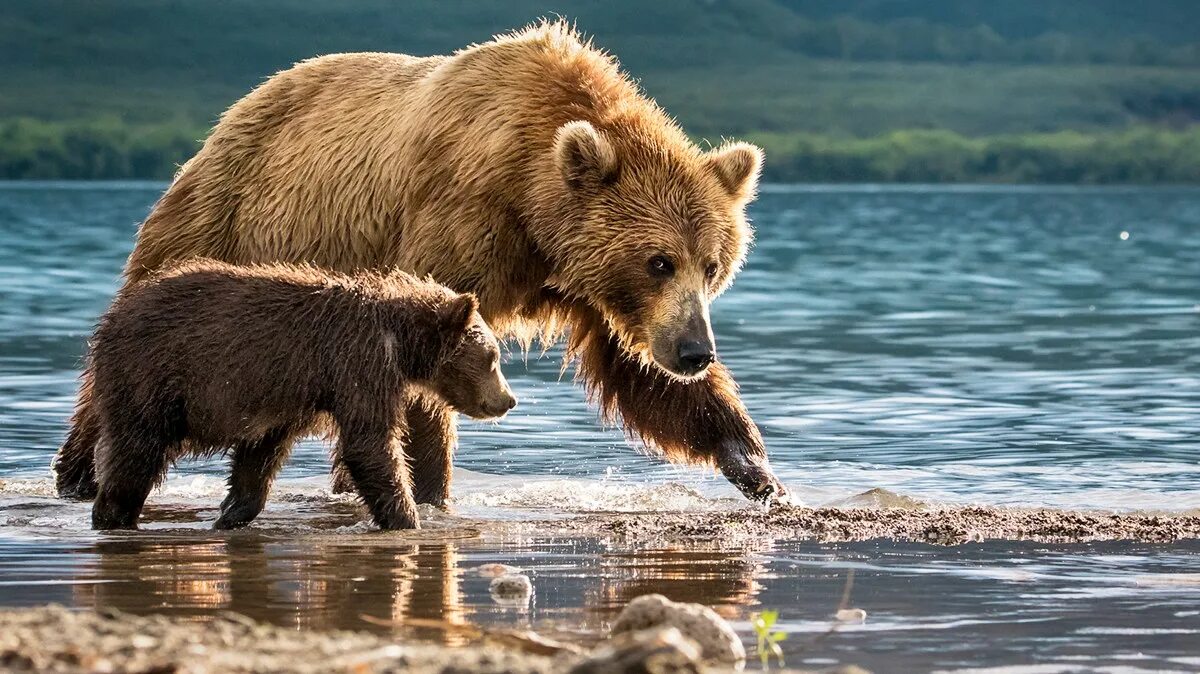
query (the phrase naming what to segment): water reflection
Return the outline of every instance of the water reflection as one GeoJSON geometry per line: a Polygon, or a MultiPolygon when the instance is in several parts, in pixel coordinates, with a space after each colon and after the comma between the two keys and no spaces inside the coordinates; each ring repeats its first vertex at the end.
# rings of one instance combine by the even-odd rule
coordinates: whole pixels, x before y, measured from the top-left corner
{"type": "Polygon", "coordinates": [[[608,618],[634,598],[645,594],[659,593],[674,601],[701,603],[712,608],[729,620],[744,614],[744,608],[757,605],[757,596],[762,589],[760,579],[767,573],[763,558],[756,553],[771,547],[769,540],[764,546],[723,548],[717,546],[693,545],[630,551],[613,551],[600,556],[600,583],[594,595],[589,595],[586,606],[608,618]]]}
{"type": "MultiPolygon", "coordinates": [[[[299,555],[295,545],[250,533],[215,540],[197,541],[189,538],[131,537],[99,541],[85,552],[94,555],[94,563],[81,568],[75,579],[75,604],[86,607],[113,608],[134,613],[160,613],[206,619],[218,611],[231,611],[260,620],[291,627],[311,629],[349,629],[389,631],[379,623],[395,623],[399,631],[408,619],[430,620],[453,625],[465,625],[470,615],[459,587],[461,572],[455,543],[400,545],[357,545],[340,541],[314,542],[299,555]],[[375,622],[364,622],[362,615],[373,617],[375,622]]],[[[457,632],[416,628],[411,636],[454,644],[462,641],[457,632]]]]}
{"type": "Polygon", "coordinates": [[[70,577],[74,605],[92,608],[113,608],[134,613],[164,613],[203,620],[222,610],[285,626],[309,629],[349,629],[403,632],[417,638],[452,644],[464,643],[464,631],[452,629],[462,625],[541,621],[566,611],[573,628],[600,634],[622,606],[642,594],[659,593],[677,601],[703,603],[731,620],[743,616],[745,608],[755,606],[764,578],[770,577],[760,547],[679,546],[633,551],[590,540],[574,541],[565,565],[554,565],[559,544],[542,541],[543,553],[529,556],[529,547],[497,548],[487,556],[516,564],[533,575],[536,593],[533,607],[517,609],[497,605],[486,591],[488,579],[477,572],[479,543],[472,543],[465,557],[458,541],[406,543],[370,535],[278,537],[250,531],[219,537],[180,533],[106,536],[73,553],[82,562],[70,577]],[[424,625],[431,621],[445,625],[445,630],[424,625]]]}

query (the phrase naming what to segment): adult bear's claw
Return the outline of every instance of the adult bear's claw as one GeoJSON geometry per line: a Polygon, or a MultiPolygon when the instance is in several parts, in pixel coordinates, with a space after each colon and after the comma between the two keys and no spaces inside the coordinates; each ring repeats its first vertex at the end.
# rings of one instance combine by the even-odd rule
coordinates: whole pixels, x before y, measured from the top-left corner
{"type": "Polygon", "coordinates": [[[726,478],[750,500],[766,503],[774,501],[787,501],[788,491],[775,476],[765,458],[755,459],[739,455],[720,461],[719,467],[726,478]]]}

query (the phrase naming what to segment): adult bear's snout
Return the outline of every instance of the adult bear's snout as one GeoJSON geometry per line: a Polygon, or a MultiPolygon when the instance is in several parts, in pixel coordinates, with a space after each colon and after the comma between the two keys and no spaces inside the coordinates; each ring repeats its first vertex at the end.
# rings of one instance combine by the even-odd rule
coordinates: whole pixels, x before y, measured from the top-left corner
{"type": "Polygon", "coordinates": [[[716,360],[715,347],[711,339],[705,337],[699,339],[695,338],[680,340],[676,357],[683,374],[691,376],[700,373],[716,360]]]}
{"type": "Polygon", "coordinates": [[[707,306],[697,294],[682,302],[675,313],[676,320],[669,320],[653,342],[652,353],[656,363],[669,372],[680,377],[688,378],[700,376],[716,359],[716,346],[709,319],[707,306]]]}

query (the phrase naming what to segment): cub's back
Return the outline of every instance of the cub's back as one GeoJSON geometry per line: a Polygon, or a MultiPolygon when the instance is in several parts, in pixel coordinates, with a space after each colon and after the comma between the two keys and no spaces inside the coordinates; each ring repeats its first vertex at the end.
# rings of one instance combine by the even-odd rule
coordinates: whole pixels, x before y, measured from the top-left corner
{"type": "Polygon", "coordinates": [[[354,345],[338,344],[339,335],[362,330],[361,322],[370,309],[365,301],[350,296],[348,278],[327,275],[312,268],[286,266],[238,267],[217,262],[189,262],[125,289],[102,318],[93,339],[90,356],[99,392],[143,399],[164,395],[164,386],[177,393],[205,397],[236,385],[247,391],[260,387],[311,386],[323,373],[323,362],[340,350],[351,351],[354,345]]]}

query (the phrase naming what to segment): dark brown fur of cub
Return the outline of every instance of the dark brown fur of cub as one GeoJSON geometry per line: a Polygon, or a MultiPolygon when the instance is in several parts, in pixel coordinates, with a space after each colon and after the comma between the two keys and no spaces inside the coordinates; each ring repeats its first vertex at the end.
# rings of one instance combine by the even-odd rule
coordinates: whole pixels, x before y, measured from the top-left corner
{"type": "MultiPolygon", "coordinates": [[[[95,529],[135,528],[146,497],[177,457],[231,453],[230,490],[215,526],[229,528],[246,525],[262,510],[271,484],[297,438],[324,430],[337,434],[336,450],[376,523],[384,529],[417,528],[419,523],[403,446],[409,432],[404,423],[406,407],[430,397],[472,416],[500,416],[515,403],[497,366],[498,348],[494,335],[478,315],[476,299],[403,273],[339,275],[304,266],[278,265],[239,267],[209,260],[185,263],[124,290],[101,320],[89,353],[102,432],[96,460],[99,493],[92,512],[95,529]]],[[[422,466],[423,457],[411,457],[414,471],[445,471],[444,465],[422,466]]]]}

